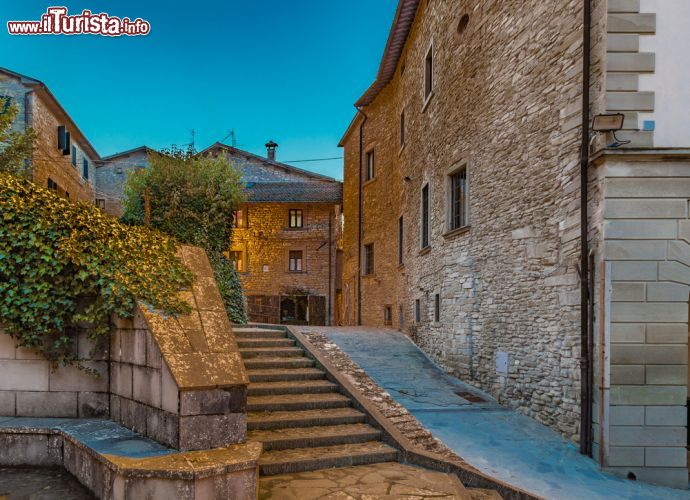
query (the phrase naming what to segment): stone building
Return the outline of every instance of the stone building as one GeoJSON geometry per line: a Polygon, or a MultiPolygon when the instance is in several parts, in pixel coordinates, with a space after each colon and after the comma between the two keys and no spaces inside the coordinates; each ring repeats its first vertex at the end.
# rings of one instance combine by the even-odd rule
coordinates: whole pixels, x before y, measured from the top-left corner
{"type": "MultiPolygon", "coordinates": [[[[335,323],[337,243],[341,236],[341,223],[342,183],[331,178],[276,161],[276,144],[270,141],[267,145],[267,156],[263,157],[220,143],[213,144],[198,154],[225,155],[231,163],[241,170],[247,201],[235,214],[232,241],[229,252],[240,274],[248,304],[248,313],[250,321],[269,323],[326,325],[335,323]]],[[[109,214],[120,215],[122,210],[120,202],[123,186],[129,171],[146,167],[149,148],[141,147],[104,158],[97,172],[98,200],[109,214]]]]}
{"type": "Polygon", "coordinates": [[[83,133],[50,91],[45,84],[37,80],[0,67],[0,97],[9,97],[9,103],[18,107],[19,112],[14,126],[18,131],[33,127],[37,137],[34,154],[31,160],[31,170],[34,181],[40,185],[54,189],[67,198],[83,201],[94,202],[94,175],[95,167],[100,157],[83,133]]]}
{"type": "Polygon", "coordinates": [[[395,327],[405,332],[444,368],[572,439],[606,469],[626,477],[686,488],[688,313],[690,274],[690,229],[687,209],[690,198],[690,87],[682,69],[690,64],[684,23],[690,12],[683,0],[611,0],[539,2],[400,0],[375,82],[356,103],[358,110],[340,143],[345,152],[342,323],[395,327]],[[591,130],[594,116],[623,114],[596,121],[599,132],[591,130]],[[622,118],[622,126],[604,124],[622,118]],[[589,208],[583,222],[580,206],[589,208]]]}

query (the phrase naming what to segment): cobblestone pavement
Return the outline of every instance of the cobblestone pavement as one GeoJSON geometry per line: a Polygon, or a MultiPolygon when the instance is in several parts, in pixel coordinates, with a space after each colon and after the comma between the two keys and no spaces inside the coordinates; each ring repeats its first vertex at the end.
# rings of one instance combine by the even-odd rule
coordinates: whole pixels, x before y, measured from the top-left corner
{"type": "Polygon", "coordinates": [[[62,468],[0,468],[0,500],[91,500],[96,498],[87,490],[72,476],[62,468]]]}
{"type": "Polygon", "coordinates": [[[384,463],[373,465],[323,470],[319,471],[261,477],[259,500],[296,500],[341,499],[363,500],[406,499],[461,499],[470,497],[457,482],[453,481],[449,475],[425,470],[396,463],[384,463]]]}

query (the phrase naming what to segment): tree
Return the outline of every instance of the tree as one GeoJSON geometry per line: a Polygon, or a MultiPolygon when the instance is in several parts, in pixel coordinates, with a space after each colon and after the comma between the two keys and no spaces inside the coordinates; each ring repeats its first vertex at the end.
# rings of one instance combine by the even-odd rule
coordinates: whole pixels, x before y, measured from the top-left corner
{"type": "Polygon", "coordinates": [[[244,191],[240,172],[224,157],[201,156],[194,154],[193,150],[174,148],[149,155],[147,168],[134,171],[129,175],[125,188],[124,213],[122,220],[130,224],[142,224],[149,223],[151,227],[173,236],[180,242],[202,247],[207,251],[229,316],[232,322],[246,323],[244,301],[240,281],[232,263],[224,254],[228,249],[231,236],[232,214],[244,200],[244,191]]]}
{"type": "Polygon", "coordinates": [[[31,128],[24,131],[12,130],[12,126],[16,117],[19,112],[17,105],[12,103],[8,97],[0,98],[0,172],[6,172],[21,176],[28,177],[30,173],[28,166],[28,162],[32,155],[34,146],[35,134],[31,128]]]}

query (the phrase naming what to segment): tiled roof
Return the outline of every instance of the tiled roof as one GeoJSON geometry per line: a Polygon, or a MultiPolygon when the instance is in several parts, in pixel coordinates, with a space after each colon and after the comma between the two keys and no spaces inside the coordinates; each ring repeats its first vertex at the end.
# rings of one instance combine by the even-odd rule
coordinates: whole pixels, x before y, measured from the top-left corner
{"type": "Polygon", "coordinates": [[[332,203],[336,204],[342,202],[342,183],[338,182],[275,182],[265,183],[247,183],[245,190],[248,196],[248,202],[275,202],[279,203],[300,202],[323,203],[332,203]]]}

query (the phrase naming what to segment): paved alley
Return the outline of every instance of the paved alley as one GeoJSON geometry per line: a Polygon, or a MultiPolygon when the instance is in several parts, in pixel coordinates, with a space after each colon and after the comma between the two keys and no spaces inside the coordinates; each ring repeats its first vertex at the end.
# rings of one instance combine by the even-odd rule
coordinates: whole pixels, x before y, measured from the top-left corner
{"type": "Polygon", "coordinates": [[[466,461],[478,469],[497,478],[547,498],[568,499],[596,498],[655,499],[690,498],[690,493],[622,479],[602,472],[594,461],[579,454],[577,447],[550,429],[525,416],[501,406],[486,394],[446,374],[405,336],[396,331],[387,329],[344,327],[304,329],[323,333],[356,363],[400,404],[406,408],[430,431],[466,461]]]}

